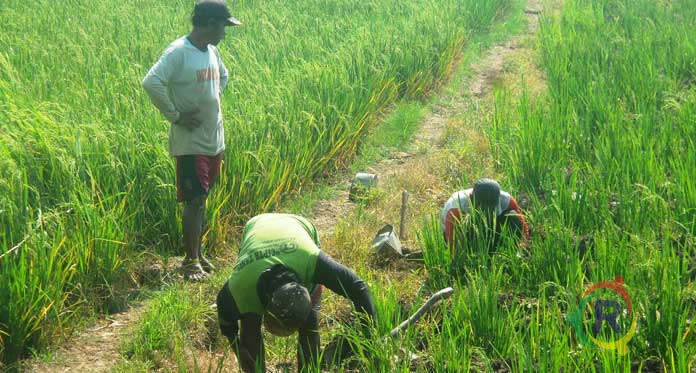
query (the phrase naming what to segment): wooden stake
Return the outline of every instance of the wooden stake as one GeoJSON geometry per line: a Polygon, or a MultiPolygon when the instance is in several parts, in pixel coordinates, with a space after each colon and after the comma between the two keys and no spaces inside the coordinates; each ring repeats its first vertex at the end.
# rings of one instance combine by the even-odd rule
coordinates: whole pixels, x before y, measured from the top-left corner
{"type": "Polygon", "coordinates": [[[405,189],[402,193],[401,217],[400,228],[400,240],[404,240],[405,238],[405,221],[406,215],[405,217],[408,200],[408,193],[405,189]]]}

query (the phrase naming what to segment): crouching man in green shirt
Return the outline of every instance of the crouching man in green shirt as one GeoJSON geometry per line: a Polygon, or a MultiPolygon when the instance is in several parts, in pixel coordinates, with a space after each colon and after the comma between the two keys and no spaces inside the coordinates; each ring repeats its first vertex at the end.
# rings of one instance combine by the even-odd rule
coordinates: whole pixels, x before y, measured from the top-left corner
{"type": "Polygon", "coordinates": [[[375,319],[375,308],[367,284],[348,268],[336,262],[320,249],[319,237],[315,228],[306,218],[288,214],[261,214],[249,220],[244,229],[239,255],[232,275],[220,291],[217,298],[218,317],[222,334],[228,338],[244,372],[265,371],[265,354],[261,328],[262,322],[270,333],[280,336],[289,336],[298,331],[298,371],[304,371],[316,362],[319,355],[320,341],[318,330],[318,314],[322,291],[324,286],[336,293],[351,300],[356,310],[367,316],[366,320],[375,319]]]}

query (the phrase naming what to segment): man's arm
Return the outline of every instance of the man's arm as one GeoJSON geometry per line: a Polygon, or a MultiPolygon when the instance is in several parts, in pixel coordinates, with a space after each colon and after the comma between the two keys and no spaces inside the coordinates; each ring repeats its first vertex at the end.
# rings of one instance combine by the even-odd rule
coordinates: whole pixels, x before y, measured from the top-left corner
{"type": "Polygon", "coordinates": [[[444,226],[444,230],[445,240],[448,245],[450,249],[450,254],[454,257],[454,237],[456,228],[459,224],[460,221],[461,211],[459,208],[455,208],[448,211],[445,218],[444,226]]]}
{"type": "Polygon", "coordinates": [[[511,195],[508,208],[503,214],[506,218],[506,222],[512,226],[512,228],[520,232],[523,236],[525,240],[530,240],[530,235],[528,226],[525,220],[520,207],[515,199],[511,195]]]}
{"type": "MultiPolygon", "coordinates": [[[[366,283],[347,267],[335,261],[324,252],[320,252],[315,271],[314,282],[325,286],[337,294],[349,299],[353,302],[356,311],[360,312],[363,317],[359,317],[363,334],[369,338],[371,330],[370,326],[374,323],[376,312],[372,297],[366,283]]],[[[351,355],[354,347],[348,341],[349,348],[340,353],[345,357],[351,355]]],[[[319,339],[317,333],[317,346],[319,339]]],[[[298,365],[302,367],[301,360],[298,365]]]]}
{"type": "Polygon", "coordinates": [[[219,94],[222,95],[222,93],[226,87],[226,86],[228,82],[228,71],[224,64],[217,48],[215,48],[215,51],[218,62],[220,79],[219,86],[219,90],[220,90],[219,94]]]}
{"type": "Polygon", "coordinates": [[[334,260],[322,251],[317,261],[314,278],[315,283],[322,284],[334,292],[351,300],[356,310],[365,314],[374,320],[376,312],[372,297],[369,291],[367,284],[348,268],[334,260]]]}
{"type": "Polygon", "coordinates": [[[168,94],[167,87],[172,77],[180,67],[181,63],[181,56],[177,53],[175,49],[168,49],[148,72],[142,82],[143,87],[153,103],[166,119],[173,123],[177,122],[181,115],[175,107],[168,94]]]}
{"type": "Polygon", "coordinates": [[[256,371],[256,363],[259,353],[263,351],[261,332],[261,317],[256,315],[245,315],[240,317],[237,305],[229,292],[223,287],[217,297],[217,306],[218,318],[222,334],[228,339],[232,349],[237,357],[238,363],[242,370],[247,373],[256,371]],[[240,319],[242,325],[240,341],[240,331],[239,324],[240,319]]]}
{"type": "Polygon", "coordinates": [[[247,373],[251,372],[255,372],[255,363],[256,359],[252,356],[248,349],[241,343],[238,333],[239,332],[239,328],[235,326],[235,334],[231,337],[226,334],[231,347],[237,358],[238,364],[242,370],[247,373]]]}
{"type": "Polygon", "coordinates": [[[303,372],[312,371],[319,355],[320,346],[319,325],[318,317],[319,309],[319,302],[312,309],[304,325],[298,330],[298,350],[297,354],[298,366],[298,372],[303,372]]]}
{"type": "Polygon", "coordinates": [[[266,371],[265,360],[265,352],[263,338],[261,330],[262,317],[254,314],[242,315],[241,322],[241,337],[236,352],[239,363],[242,369],[246,373],[256,372],[258,367],[262,373],[266,371]]]}

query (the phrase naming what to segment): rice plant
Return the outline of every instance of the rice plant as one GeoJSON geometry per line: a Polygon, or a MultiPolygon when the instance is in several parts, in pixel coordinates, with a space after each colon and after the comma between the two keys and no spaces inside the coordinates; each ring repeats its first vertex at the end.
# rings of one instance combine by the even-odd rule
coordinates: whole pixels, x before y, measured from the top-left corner
{"type": "Polygon", "coordinates": [[[696,26],[696,8],[692,1],[661,2],[612,0],[606,1],[576,0],[565,2],[559,17],[542,17],[540,47],[548,88],[547,96],[533,102],[525,95],[514,103],[504,91],[497,96],[496,113],[489,131],[496,158],[515,189],[531,193],[533,201],[531,214],[534,231],[544,233],[533,236],[529,258],[513,265],[511,284],[500,290],[533,296],[537,305],[532,317],[537,320],[521,336],[523,351],[520,370],[630,371],[635,369],[682,371],[693,369],[696,341],[693,337],[691,320],[694,314],[693,272],[695,224],[692,175],[696,165],[692,148],[696,135],[696,26]],[[614,350],[585,346],[567,321],[589,285],[611,280],[621,275],[631,300],[638,327],[628,345],[630,352],[623,356],[614,350]]]}
{"type": "MultiPolygon", "coordinates": [[[[124,261],[136,260],[139,252],[154,251],[168,255],[180,252],[178,212],[174,197],[174,169],[166,148],[167,123],[155,112],[139,85],[142,77],[169,42],[189,31],[190,0],[111,1],[6,0],[0,6],[3,31],[0,37],[0,260],[0,355],[9,363],[69,332],[69,316],[108,311],[111,285],[123,280],[124,261]]],[[[227,149],[220,183],[211,197],[209,247],[225,234],[225,226],[240,223],[247,216],[273,208],[285,194],[343,165],[353,156],[361,139],[385,108],[402,98],[422,97],[449,71],[458,52],[471,34],[483,32],[508,6],[508,0],[366,1],[242,1],[232,3],[234,14],[246,24],[232,31],[219,49],[232,75],[223,99],[227,149]]]]}

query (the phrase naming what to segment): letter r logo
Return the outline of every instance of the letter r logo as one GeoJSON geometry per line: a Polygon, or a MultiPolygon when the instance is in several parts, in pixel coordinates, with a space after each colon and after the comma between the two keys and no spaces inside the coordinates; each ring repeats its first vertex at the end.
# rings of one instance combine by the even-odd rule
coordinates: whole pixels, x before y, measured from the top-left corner
{"type": "Polygon", "coordinates": [[[620,326],[616,323],[623,309],[621,305],[616,300],[607,300],[599,299],[594,303],[595,317],[595,323],[593,327],[594,336],[597,336],[601,330],[603,321],[606,321],[616,334],[621,333],[620,326]]]}

